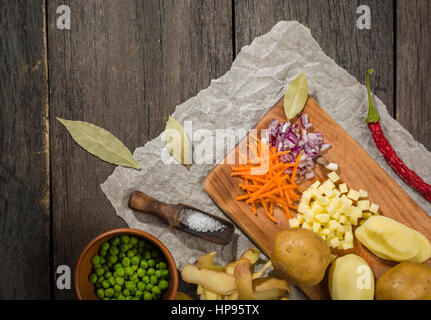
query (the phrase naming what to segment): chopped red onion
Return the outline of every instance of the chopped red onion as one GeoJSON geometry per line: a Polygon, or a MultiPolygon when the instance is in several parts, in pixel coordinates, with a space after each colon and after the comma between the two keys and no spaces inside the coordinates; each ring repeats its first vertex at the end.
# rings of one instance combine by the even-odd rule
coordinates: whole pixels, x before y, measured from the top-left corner
{"type": "MultiPolygon", "coordinates": [[[[330,144],[324,142],[323,136],[321,132],[309,132],[308,130],[312,127],[307,114],[303,114],[300,121],[301,126],[296,123],[292,125],[290,122],[284,122],[280,123],[277,119],[272,120],[269,126],[269,141],[272,147],[277,147],[277,152],[281,152],[290,150],[290,153],[280,156],[280,161],[287,163],[293,163],[301,151],[304,151],[299,161],[297,172],[300,178],[312,179],[314,176],[314,162],[318,157],[319,153],[330,148],[330,144]]],[[[291,173],[292,171],[292,167],[285,171],[291,173]]]]}

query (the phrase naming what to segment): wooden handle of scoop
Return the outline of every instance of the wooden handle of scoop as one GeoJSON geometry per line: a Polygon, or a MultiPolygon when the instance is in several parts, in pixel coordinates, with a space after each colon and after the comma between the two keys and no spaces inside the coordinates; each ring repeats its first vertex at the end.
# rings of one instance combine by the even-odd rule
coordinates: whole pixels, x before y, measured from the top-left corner
{"type": "Polygon", "coordinates": [[[177,218],[179,210],[181,209],[180,206],[170,205],[164,203],[157,200],[142,192],[138,191],[133,191],[129,199],[128,205],[131,209],[142,212],[146,213],[150,213],[156,215],[160,217],[167,222],[172,226],[176,226],[178,223],[178,218],[177,218]]]}

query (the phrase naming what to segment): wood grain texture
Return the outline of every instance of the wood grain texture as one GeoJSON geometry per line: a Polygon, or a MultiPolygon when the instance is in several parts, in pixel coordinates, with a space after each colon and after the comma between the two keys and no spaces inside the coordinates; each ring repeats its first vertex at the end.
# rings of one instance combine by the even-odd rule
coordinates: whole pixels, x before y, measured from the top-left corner
{"type": "MultiPolygon", "coordinates": [[[[132,151],[161,133],[168,117],[177,105],[209,85],[210,79],[220,77],[230,67],[232,60],[230,3],[211,1],[198,2],[192,1],[84,1],[50,1],[48,9],[48,41],[49,45],[51,138],[53,200],[52,205],[54,236],[54,265],[65,264],[74,267],[81,251],[90,239],[108,229],[127,226],[122,220],[115,216],[115,211],[99,187],[113,171],[114,167],[90,155],[76,145],[61,125],[54,118],[58,116],[67,119],[88,121],[104,128],[120,139],[132,151]],[[71,30],[56,30],[56,6],[67,3],[71,9],[71,30]]],[[[55,298],[65,299],[74,297],[74,292],[56,290],[55,298]]]]}
{"type": "Polygon", "coordinates": [[[397,4],[396,61],[396,82],[397,86],[396,105],[396,110],[397,120],[412,134],[415,139],[424,144],[427,149],[431,150],[431,75],[431,5],[430,1],[424,0],[398,0],[397,4]]]}
{"type": "Polygon", "coordinates": [[[312,34],[321,47],[323,51],[337,63],[364,84],[366,69],[373,68],[377,71],[373,74],[375,86],[374,92],[386,105],[390,114],[394,116],[394,75],[393,71],[394,55],[394,50],[392,38],[393,30],[393,0],[378,0],[361,1],[357,0],[271,0],[262,1],[258,0],[235,0],[235,34],[237,54],[243,46],[249,44],[254,38],[268,32],[279,20],[296,20],[310,28],[312,34]],[[361,5],[368,5],[371,10],[372,23],[371,30],[360,30],[356,28],[356,20],[359,16],[356,12],[357,7],[361,5]]]}
{"type": "MultiPolygon", "coordinates": [[[[370,201],[379,204],[381,214],[392,218],[421,232],[431,241],[431,218],[419,206],[371,157],[363,148],[330,117],[313,99],[309,97],[304,112],[309,115],[314,128],[318,132],[322,132],[325,140],[333,146],[325,156],[329,161],[337,163],[340,169],[336,172],[349,187],[357,190],[362,189],[368,191],[370,201]]],[[[274,213],[277,225],[270,221],[266,216],[262,208],[259,208],[257,216],[252,214],[250,206],[243,201],[235,201],[236,196],[243,194],[238,185],[242,179],[235,177],[231,177],[231,164],[219,164],[213,169],[204,182],[205,189],[213,200],[251,239],[268,257],[271,253],[275,237],[278,232],[288,228],[288,223],[280,211],[274,213]]],[[[378,258],[365,248],[355,239],[354,248],[349,250],[332,250],[336,256],[352,253],[359,255],[365,259],[373,270],[374,274],[377,278],[396,263],[378,258]]],[[[285,121],[283,98],[256,125],[255,129],[267,128],[272,119],[276,118],[280,121],[285,121]]],[[[320,285],[310,288],[301,288],[311,299],[329,299],[329,293],[327,289],[327,282],[323,281],[320,285]]],[[[307,181],[299,185],[306,188],[312,183],[307,181]]],[[[324,173],[319,173],[318,176],[325,178],[324,173]]],[[[426,263],[431,266],[431,258],[426,263]]],[[[230,152],[238,152],[237,148],[230,152]]]]}
{"type": "Polygon", "coordinates": [[[50,299],[50,218],[49,213],[50,195],[49,172],[48,111],[47,97],[48,91],[44,26],[45,12],[44,1],[15,1],[0,3],[0,159],[0,299],[50,299]]]}

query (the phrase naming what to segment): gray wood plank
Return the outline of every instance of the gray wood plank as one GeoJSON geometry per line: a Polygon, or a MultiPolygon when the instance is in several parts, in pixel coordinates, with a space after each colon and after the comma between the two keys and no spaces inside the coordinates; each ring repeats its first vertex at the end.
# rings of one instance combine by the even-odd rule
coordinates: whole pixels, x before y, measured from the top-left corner
{"type": "Polygon", "coordinates": [[[430,1],[424,0],[398,0],[397,5],[396,60],[396,112],[397,120],[413,135],[415,139],[424,144],[427,149],[431,151],[431,76],[431,5],[430,1]]]}
{"type": "MultiPolygon", "coordinates": [[[[106,129],[123,141],[132,151],[163,131],[169,113],[173,112],[175,106],[209,85],[210,80],[220,76],[230,68],[232,55],[231,42],[231,2],[207,1],[200,2],[190,1],[84,1],[77,1],[50,1],[48,9],[49,30],[48,35],[49,50],[52,175],[52,207],[54,235],[54,265],[67,264],[73,268],[83,247],[91,238],[108,229],[125,226],[124,222],[118,218],[99,186],[111,173],[115,167],[90,155],[76,145],[62,126],[53,119],[58,116],[68,119],[89,121],[106,129]],[[55,24],[57,4],[70,4],[72,15],[71,30],[57,30],[55,24]]],[[[73,292],[56,290],[55,298],[66,299],[75,297],[73,292]]]]}
{"type": "Polygon", "coordinates": [[[1,2],[0,8],[0,159],[0,289],[0,299],[50,299],[50,217],[49,206],[50,202],[48,120],[48,84],[46,63],[45,30],[45,1],[29,1],[1,2]]]}
{"type": "Polygon", "coordinates": [[[377,71],[373,75],[373,83],[374,91],[388,107],[388,111],[393,115],[394,95],[394,75],[393,71],[394,65],[394,52],[392,40],[393,28],[393,2],[389,0],[370,1],[348,0],[337,1],[329,0],[269,0],[265,1],[253,0],[235,0],[235,24],[236,52],[238,53],[243,46],[249,44],[254,38],[267,32],[280,20],[296,20],[310,28],[312,34],[327,55],[333,59],[365,85],[365,73],[368,68],[373,68],[377,71]],[[372,21],[371,30],[360,30],[356,28],[356,8],[362,4],[368,5],[371,10],[372,21]]]}

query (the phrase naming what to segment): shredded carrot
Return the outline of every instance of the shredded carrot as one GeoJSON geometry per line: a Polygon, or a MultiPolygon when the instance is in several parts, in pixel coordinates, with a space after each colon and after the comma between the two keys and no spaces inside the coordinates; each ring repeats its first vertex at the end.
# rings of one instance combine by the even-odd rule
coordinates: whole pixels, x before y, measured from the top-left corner
{"type": "Polygon", "coordinates": [[[254,214],[257,214],[257,204],[261,205],[268,218],[275,223],[274,213],[275,205],[279,207],[287,220],[291,218],[289,209],[297,210],[297,206],[292,202],[299,199],[301,194],[304,190],[295,183],[295,178],[300,158],[302,153],[297,156],[294,163],[286,163],[279,161],[279,157],[290,152],[290,151],[277,152],[275,148],[270,148],[259,139],[252,135],[248,135],[256,141],[250,142],[247,146],[254,159],[248,159],[241,154],[239,155],[243,163],[239,166],[233,166],[231,176],[242,178],[244,182],[237,185],[247,193],[236,197],[237,201],[245,201],[250,204],[254,214]],[[264,155],[268,158],[263,157],[264,153],[264,148],[268,148],[269,153],[264,155]],[[290,174],[286,171],[289,168],[293,168],[290,174]],[[268,163],[268,168],[263,167],[268,163]]]}

